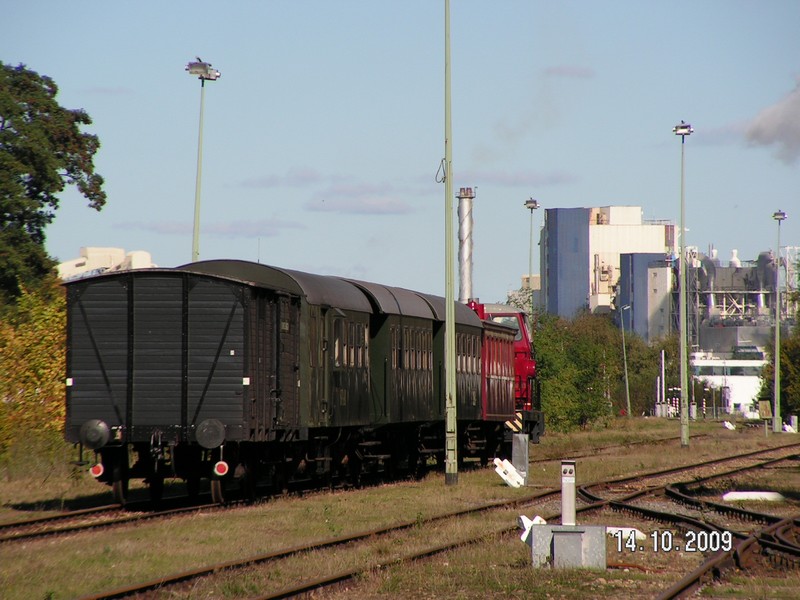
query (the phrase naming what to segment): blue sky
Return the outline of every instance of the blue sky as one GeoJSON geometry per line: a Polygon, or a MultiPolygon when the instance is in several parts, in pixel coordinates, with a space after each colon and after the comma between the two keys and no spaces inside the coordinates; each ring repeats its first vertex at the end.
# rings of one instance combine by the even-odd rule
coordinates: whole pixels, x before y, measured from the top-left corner
{"type": "MultiPolygon", "coordinates": [[[[107,182],[108,205],[98,214],[73,190],[64,193],[56,221],[48,228],[47,249],[61,261],[76,257],[81,246],[112,246],[149,251],[158,266],[176,266],[190,261],[201,85],[183,70],[198,55],[223,73],[220,80],[206,84],[200,258],[241,258],[318,273],[337,274],[444,295],[444,186],[435,180],[444,151],[444,0],[169,2],[43,1],[15,2],[5,8],[0,61],[21,64],[56,80],[61,106],[86,109],[102,145],[94,163],[107,182]]],[[[771,214],[781,208],[789,214],[781,229],[781,245],[800,245],[800,2],[715,0],[576,2],[451,0],[454,189],[476,187],[474,293],[485,301],[502,300],[528,270],[530,214],[522,204],[532,196],[545,208],[620,205],[641,205],[646,219],[680,219],[680,141],[671,130],[683,118],[696,129],[686,143],[687,243],[707,251],[712,244],[725,262],[735,247],[744,261],[776,246],[777,228],[771,214]]],[[[534,214],[537,231],[544,215],[534,214]]]]}

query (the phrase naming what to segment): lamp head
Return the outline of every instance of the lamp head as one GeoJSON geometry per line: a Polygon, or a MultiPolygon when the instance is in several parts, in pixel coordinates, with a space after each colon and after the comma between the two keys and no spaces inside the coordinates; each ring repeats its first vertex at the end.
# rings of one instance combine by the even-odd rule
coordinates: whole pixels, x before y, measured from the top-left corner
{"type": "Polygon", "coordinates": [[[524,207],[532,211],[539,208],[541,206],[540,205],[538,201],[531,198],[524,203],[524,207]]]}
{"type": "Polygon", "coordinates": [[[217,70],[212,68],[212,64],[200,61],[198,56],[198,61],[188,63],[185,69],[191,75],[196,75],[200,79],[213,81],[219,78],[222,74],[217,70]]]}
{"type": "Polygon", "coordinates": [[[694,130],[690,124],[686,123],[682,120],[680,124],[675,126],[673,129],[673,133],[680,136],[687,136],[692,134],[694,130]]]}

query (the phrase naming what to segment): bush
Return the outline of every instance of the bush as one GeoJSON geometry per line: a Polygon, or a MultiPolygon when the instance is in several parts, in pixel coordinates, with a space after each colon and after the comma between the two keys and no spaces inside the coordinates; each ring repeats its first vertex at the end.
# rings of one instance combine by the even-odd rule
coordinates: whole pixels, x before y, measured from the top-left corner
{"type": "Polygon", "coordinates": [[[64,290],[53,282],[37,291],[23,290],[15,304],[4,309],[4,317],[0,323],[0,456],[9,449],[16,438],[28,436],[32,432],[47,434],[60,434],[63,430],[65,407],[64,378],[66,354],[65,332],[66,320],[64,290]]]}

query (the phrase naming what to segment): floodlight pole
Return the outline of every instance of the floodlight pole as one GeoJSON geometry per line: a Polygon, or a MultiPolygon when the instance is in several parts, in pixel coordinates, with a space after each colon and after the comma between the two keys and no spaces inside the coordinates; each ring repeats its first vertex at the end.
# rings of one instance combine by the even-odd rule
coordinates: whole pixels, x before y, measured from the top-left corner
{"type": "Polygon", "coordinates": [[[681,123],[673,128],[673,132],[681,137],[681,172],[680,195],[680,266],[679,313],[681,400],[680,420],[681,424],[681,447],[689,447],[688,369],[687,330],[687,269],[685,237],[686,232],[685,221],[685,138],[693,132],[691,125],[681,121],[681,123]]]}
{"type": "Polygon", "coordinates": [[[192,247],[192,262],[198,261],[199,257],[199,232],[200,222],[201,188],[202,158],[203,138],[204,95],[205,95],[204,79],[200,77],[201,83],[201,95],[199,125],[198,142],[196,182],[194,209],[193,234],[192,247]]]}
{"type": "Polygon", "coordinates": [[[626,305],[621,307],[620,315],[621,319],[622,339],[625,383],[626,401],[627,415],[629,419],[631,416],[631,407],[629,389],[628,369],[625,336],[625,326],[624,322],[625,314],[624,314],[626,310],[630,310],[630,305],[626,305]]]}
{"type": "Polygon", "coordinates": [[[197,160],[196,184],[194,210],[194,215],[192,249],[192,262],[196,262],[199,258],[199,237],[201,193],[202,154],[203,146],[203,126],[205,89],[204,85],[206,80],[213,81],[219,78],[220,72],[211,68],[212,64],[203,62],[198,58],[197,62],[190,62],[185,69],[191,75],[197,75],[201,82],[201,92],[197,160]]]}
{"type": "Polygon", "coordinates": [[[780,289],[780,232],[781,222],[787,218],[786,212],[779,210],[773,214],[773,218],[777,221],[776,272],[775,285],[775,332],[774,337],[775,341],[774,358],[774,401],[773,424],[773,432],[777,433],[782,432],[781,403],[780,376],[780,324],[781,312],[780,289]]]}
{"type": "Polygon", "coordinates": [[[444,168],[445,198],[445,344],[445,412],[446,420],[445,435],[445,481],[446,485],[455,485],[458,481],[457,432],[456,366],[454,277],[453,202],[452,165],[452,139],[450,61],[450,7],[449,0],[445,0],[445,149],[444,168]]]}
{"type": "Polygon", "coordinates": [[[529,329],[533,335],[533,329],[534,310],[533,302],[534,292],[532,285],[533,244],[533,234],[534,230],[533,221],[533,216],[534,210],[538,209],[540,205],[538,201],[532,198],[531,198],[524,203],[524,207],[530,210],[530,225],[529,248],[529,268],[528,273],[529,295],[530,304],[529,321],[529,329]]]}

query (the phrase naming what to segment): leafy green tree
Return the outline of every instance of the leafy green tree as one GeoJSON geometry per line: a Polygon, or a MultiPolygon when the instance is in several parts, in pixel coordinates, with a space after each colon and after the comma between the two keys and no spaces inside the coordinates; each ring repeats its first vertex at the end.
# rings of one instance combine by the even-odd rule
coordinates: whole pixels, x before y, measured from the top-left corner
{"type": "Polygon", "coordinates": [[[60,106],[56,100],[58,89],[53,80],[28,69],[23,65],[14,67],[0,63],[0,301],[12,299],[21,294],[21,286],[38,286],[55,265],[44,249],[45,227],[53,220],[59,204],[58,194],[68,185],[75,185],[93,209],[100,210],[106,202],[106,195],[102,188],[103,178],[94,171],[93,158],[100,145],[97,136],[80,131],[82,126],[93,122],[83,109],[68,110],[60,106]]]}
{"type": "Polygon", "coordinates": [[[0,323],[0,454],[11,444],[18,434],[28,435],[32,432],[44,433],[49,432],[56,433],[62,431],[64,418],[64,387],[63,376],[65,371],[66,343],[65,336],[66,316],[64,292],[53,275],[37,292],[30,292],[23,288],[13,307],[7,309],[5,318],[0,323]]]}
{"type": "MultiPolygon", "coordinates": [[[[781,414],[788,421],[787,414],[800,414],[800,325],[796,325],[789,336],[781,336],[780,368],[781,414]]],[[[766,354],[768,362],[762,370],[762,384],[759,397],[774,400],[774,364],[775,356],[773,346],[768,346],[766,354]]]]}
{"type": "MultiPolygon", "coordinates": [[[[619,380],[621,358],[617,359],[614,351],[608,352],[609,340],[614,337],[613,328],[606,318],[589,315],[580,315],[571,321],[542,313],[537,320],[537,327],[534,339],[538,375],[541,383],[542,405],[549,427],[561,431],[567,431],[606,419],[610,415],[612,382],[619,380]]],[[[621,349],[621,344],[613,347],[621,349]]]]}

